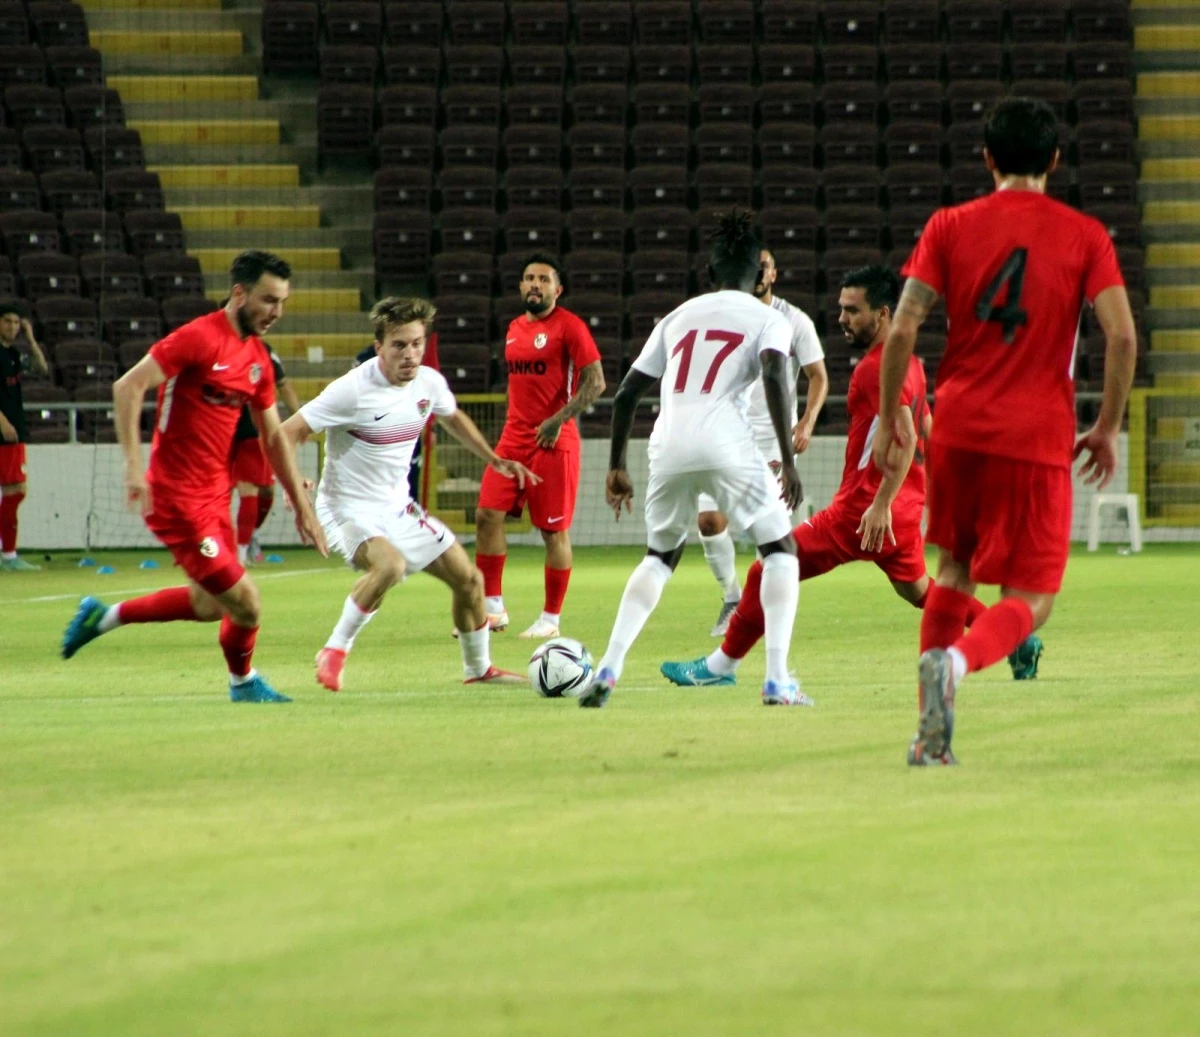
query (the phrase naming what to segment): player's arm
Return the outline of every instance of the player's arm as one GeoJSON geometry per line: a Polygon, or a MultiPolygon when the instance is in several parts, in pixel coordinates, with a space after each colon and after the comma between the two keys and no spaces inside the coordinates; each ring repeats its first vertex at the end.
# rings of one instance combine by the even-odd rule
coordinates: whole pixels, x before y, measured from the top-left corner
{"type": "MultiPolygon", "coordinates": [[[[892,526],[891,506],[904,483],[914,458],[917,444],[917,435],[911,408],[901,406],[897,419],[901,434],[897,438],[890,453],[888,466],[883,470],[883,477],[871,504],[861,518],[857,533],[862,536],[861,545],[863,550],[879,552],[889,542],[894,545],[896,541],[892,526]]],[[[876,427],[876,435],[882,434],[882,424],[876,427]]]]}
{"type": "MultiPolygon", "coordinates": [[[[794,453],[803,453],[808,447],[815,430],[815,425],[828,394],[829,381],[824,358],[803,366],[801,370],[803,379],[807,382],[805,409],[793,433],[792,446],[794,453]]],[[[801,385],[798,380],[797,395],[799,398],[801,385]]]]}
{"type": "Polygon", "coordinates": [[[1080,473],[1088,483],[1098,483],[1098,488],[1103,489],[1113,477],[1117,466],[1117,447],[1122,418],[1134,377],[1137,345],[1135,325],[1124,285],[1115,285],[1100,291],[1094,300],[1094,310],[1106,339],[1103,395],[1100,412],[1095,425],[1077,439],[1074,454],[1077,458],[1086,451],[1087,456],[1080,473]]]}
{"type": "Polygon", "coordinates": [[[305,489],[305,483],[298,467],[296,456],[296,441],[291,437],[297,430],[285,434],[275,404],[262,409],[252,405],[250,409],[251,416],[259,433],[268,461],[290,499],[296,516],[295,524],[303,542],[310,543],[324,556],[328,556],[328,548],[324,534],[305,489]]]}
{"type": "Polygon", "coordinates": [[[19,439],[19,435],[15,427],[1,411],[0,414],[0,440],[6,443],[13,444],[17,443],[19,439]]]}
{"type": "Polygon", "coordinates": [[[536,485],[542,481],[521,463],[498,456],[471,418],[463,410],[459,409],[448,415],[440,416],[438,420],[453,436],[477,457],[483,460],[499,473],[509,478],[515,478],[522,489],[527,484],[536,485]]]}
{"type": "Polygon", "coordinates": [[[900,439],[902,432],[898,419],[901,408],[900,397],[920,326],[938,299],[938,293],[930,286],[914,277],[909,277],[906,281],[881,355],[879,425],[873,447],[873,458],[877,468],[886,474],[886,468],[893,439],[900,439]]]}
{"type": "Polygon", "coordinates": [[[614,397],[612,416],[609,469],[606,479],[606,501],[613,510],[618,522],[622,506],[628,512],[632,512],[633,488],[631,480],[626,469],[627,448],[639,400],[658,378],[635,367],[631,367],[623,379],[614,397]]]}
{"type": "Polygon", "coordinates": [[[759,353],[766,404],[781,453],[782,497],[790,510],[794,510],[803,498],[802,486],[795,467],[789,423],[787,355],[772,349],[765,349],[759,353]]]}
{"type": "Polygon", "coordinates": [[[35,337],[31,322],[26,318],[21,318],[20,325],[30,346],[30,353],[31,365],[37,373],[44,375],[49,374],[49,367],[44,355],[35,337]]]}
{"type": "Polygon", "coordinates": [[[300,410],[300,402],[294,389],[286,378],[277,381],[276,386],[277,391],[282,397],[288,408],[289,415],[294,415],[300,410]]]}
{"type": "Polygon", "coordinates": [[[569,421],[578,416],[591,407],[604,391],[605,383],[601,361],[598,360],[582,367],[578,389],[566,405],[539,426],[536,439],[538,446],[549,449],[553,447],[563,426],[569,421]]]}
{"type": "Polygon", "coordinates": [[[151,510],[152,504],[144,472],[140,446],[139,424],[146,394],[166,381],[166,374],[153,355],[148,354],[113,384],[114,416],[115,431],[124,457],[124,479],[128,505],[139,507],[144,514],[151,510]]]}

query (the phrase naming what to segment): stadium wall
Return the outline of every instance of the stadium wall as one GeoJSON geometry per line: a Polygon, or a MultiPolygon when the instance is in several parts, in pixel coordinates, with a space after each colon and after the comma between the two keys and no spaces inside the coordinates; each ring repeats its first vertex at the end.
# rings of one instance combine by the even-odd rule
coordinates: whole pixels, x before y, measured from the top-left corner
{"type": "MultiPolygon", "coordinates": [[[[108,547],[136,548],[157,546],[137,516],[123,509],[120,448],[115,445],[32,445],[28,447],[29,494],[21,514],[22,544],[31,549],[79,550],[108,547]]],[[[608,445],[604,439],[584,440],[580,496],[570,535],[579,546],[644,544],[645,528],[641,510],[648,470],[646,440],[630,442],[629,463],[637,491],[634,513],[615,523],[603,497],[608,445]]],[[[817,437],[799,466],[808,498],[803,508],[820,509],[830,502],[840,479],[845,437],[817,437]]],[[[290,512],[277,504],[261,534],[263,543],[285,545],[298,543],[290,512]]],[[[1088,509],[1094,489],[1077,481],[1072,538],[1086,541],[1088,509]]],[[[1146,529],[1146,540],[1200,540],[1200,529],[1146,529]]],[[[1107,509],[1103,517],[1102,539],[1122,541],[1127,537],[1124,520],[1107,509]]],[[[1110,492],[1125,492],[1128,484],[1128,437],[1121,435],[1121,466],[1110,492]]],[[[315,479],[318,463],[316,446],[308,443],[300,452],[301,471],[315,479]]],[[[512,535],[513,543],[538,543],[538,533],[512,535]]]]}

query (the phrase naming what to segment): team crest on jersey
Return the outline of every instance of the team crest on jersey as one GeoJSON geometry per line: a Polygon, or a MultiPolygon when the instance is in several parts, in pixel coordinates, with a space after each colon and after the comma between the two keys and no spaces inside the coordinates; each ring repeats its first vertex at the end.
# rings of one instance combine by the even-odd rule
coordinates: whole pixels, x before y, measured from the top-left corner
{"type": "Polygon", "coordinates": [[[430,408],[430,399],[420,399],[417,404],[419,415],[423,418],[426,416],[430,408]]]}
{"type": "Polygon", "coordinates": [[[780,475],[782,468],[782,462],[773,459],[768,461],[768,466],[773,475],[777,477],[780,475]]]}
{"type": "Polygon", "coordinates": [[[251,385],[256,385],[260,380],[262,376],[262,367],[257,363],[250,366],[248,374],[251,385]]]}
{"type": "Polygon", "coordinates": [[[548,339],[547,335],[544,333],[538,333],[533,340],[533,344],[536,349],[541,349],[546,346],[548,339]]]}
{"type": "Polygon", "coordinates": [[[205,537],[198,545],[199,552],[206,558],[215,558],[219,552],[219,546],[214,537],[205,537]]]}

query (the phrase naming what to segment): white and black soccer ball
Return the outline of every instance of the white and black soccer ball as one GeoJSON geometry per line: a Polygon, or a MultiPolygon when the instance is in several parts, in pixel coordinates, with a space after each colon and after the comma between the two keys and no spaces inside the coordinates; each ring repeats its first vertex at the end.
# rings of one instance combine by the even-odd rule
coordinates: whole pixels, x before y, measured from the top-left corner
{"type": "Polygon", "coordinates": [[[545,641],[534,650],[530,659],[528,672],[531,683],[538,694],[544,697],[575,697],[581,694],[591,680],[594,668],[592,656],[582,643],[572,638],[558,637],[545,641]]]}

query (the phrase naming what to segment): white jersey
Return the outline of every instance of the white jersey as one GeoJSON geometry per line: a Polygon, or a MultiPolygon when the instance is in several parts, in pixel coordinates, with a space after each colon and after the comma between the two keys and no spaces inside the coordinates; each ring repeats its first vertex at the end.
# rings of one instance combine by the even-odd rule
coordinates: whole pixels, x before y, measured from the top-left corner
{"type": "Polygon", "coordinates": [[[684,302],[656,325],[633,366],[650,377],[661,378],[661,409],[648,445],[650,464],[662,472],[682,472],[718,469],[755,450],[753,431],[746,414],[746,391],[761,375],[760,354],[771,350],[788,356],[792,333],[786,318],[748,293],[722,289],[684,302]]]}
{"type": "Polygon", "coordinates": [[[342,521],[357,510],[402,509],[410,499],[408,476],[415,445],[431,413],[441,416],[453,415],[458,405],[444,377],[432,368],[422,366],[414,379],[402,387],[387,382],[376,359],[369,360],[331,383],[313,400],[303,406],[299,412],[313,432],[328,430],[324,465],[316,503],[342,521]]]}
{"type": "MultiPolygon", "coordinates": [[[[803,311],[775,295],[770,306],[785,317],[791,327],[791,347],[788,364],[787,390],[790,407],[790,431],[798,422],[798,405],[796,390],[800,370],[824,358],[824,353],[813,322],[803,311]]],[[[760,377],[751,387],[747,395],[748,417],[759,445],[774,444],[776,437],[767,407],[764,387],[760,377]]]]}

